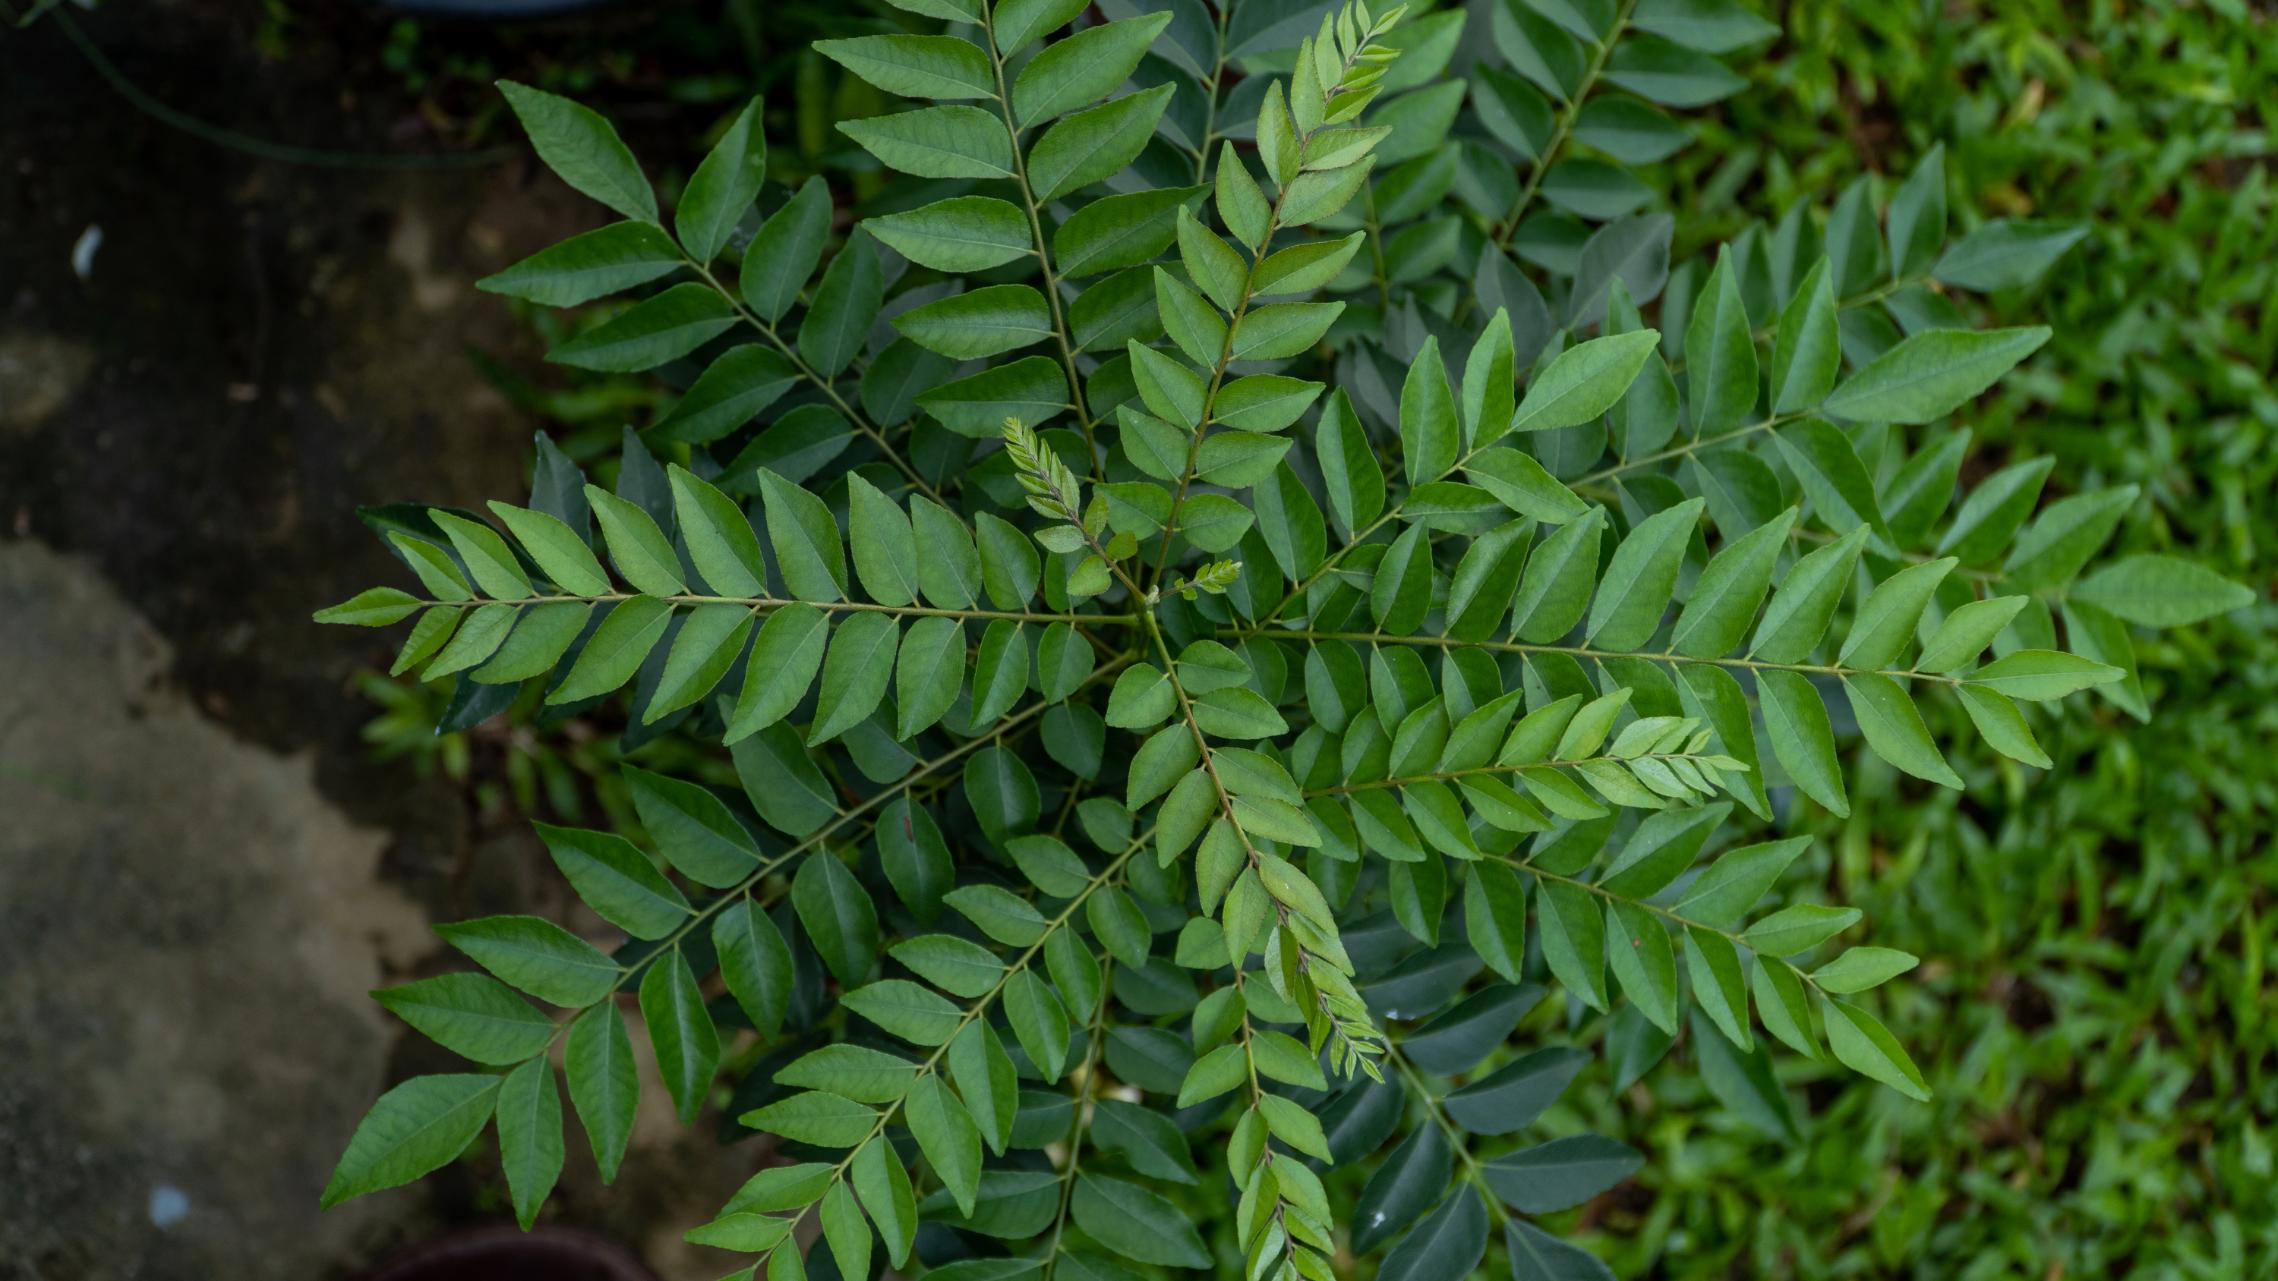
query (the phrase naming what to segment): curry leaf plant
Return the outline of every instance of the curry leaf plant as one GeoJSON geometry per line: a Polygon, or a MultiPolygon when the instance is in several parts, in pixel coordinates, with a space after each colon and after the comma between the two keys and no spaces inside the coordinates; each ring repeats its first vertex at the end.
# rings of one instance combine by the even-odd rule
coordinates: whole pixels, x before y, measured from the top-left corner
{"type": "MultiPolygon", "coordinates": [[[[1517,71],[1477,68],[1528,174],[1481,232],[1498,286],[1403,291],[1403,314],[1354,327],[1329,291],[1372,255],[1412,136],[1460,23],[1363,8],[1089,9],[1073,0],[903,0],[930,27],[823,42],[821,53],[914,105],[842,126],[904,197],[842,232],[826,185],[769,193],[761,105],[736,117],[665,215],[645,173],[601,116],[520,85],[505,90],[547,165],[624,218],[492,277],[493,290],[564,307],[646,290],[553,351],[573,367],[700,369],[600,487],[544,446],[528,503],[367,512],[419,588],[375,587],[318,619],[408,629],[396,667],[457,681],[464,716],[536,682],[547,705],[711,745],[737,788],[627,767],[637,832],[538,828],[564,878],[609,929],[593,939],[534,916],[488,917],[439,929],[476,966],[377,993],[400,1018],[474,1066],[389,1090],[351,1137],[324,1203],[415,1180],[494,1129],[511,1204],[530,1224],[564,1164],[562,1083],[605,1179],[619,1170],[642,1091],[635,1027],[681,1120],[720,1109],[755,1170],[688,1239],[747,1256],[740,1276],[1130,1277],[1180,1270],[1325,1281],[1361,1266],[1398,1281],[1605,1276],[1557,1216],[1617,1184],[1646,1157],[1613,1138],[1573,1132],[1561,1094],[1626,1086],[1684,1039],[1705,1073],[1780,1111],[1782,1059],[1858,1073],[1921,1100],[1925,1083],[1868,994],[1917,962],[1858,938],[1859,915],[1785,876],[1810,842],[1780,832],[1802,806],[1844,814],[1856,771],[1891,768],[1929,788],[1986,789],[2068,723],[2054,705],[2091,686],[2137,701],[2129,628],[2183,626],[2240,604],[2244,590],[2186,562],[2139,558],[2090,568],[2135,492],[2067,489],[2044,463],[1992,468],[1964,489],[1970,403],[2047,339],[2045,328],[1975,329],[1962,287],[2003,253],[1991,242],[1945,247],[1944,184],[1928,169],[1881,211],[1852,197],[1710,254],[1685,298],[1664,293],[1666,226],[1647,245],[1528,276],[1526,198],[1607,183],[1562,147],[1645,127],[1599,80],[1682,104],[1725,83],[1700,45],[1757,39],[1752,18],[1710,3],[1497,9],[1497,47],[1517,71]],[[1957,702],[1977,734],[1940,742],[1921,706],[1957,702]]],[[[1469,143],[1447,154],[1501,173],[1510,159],[1469,143]]]]}

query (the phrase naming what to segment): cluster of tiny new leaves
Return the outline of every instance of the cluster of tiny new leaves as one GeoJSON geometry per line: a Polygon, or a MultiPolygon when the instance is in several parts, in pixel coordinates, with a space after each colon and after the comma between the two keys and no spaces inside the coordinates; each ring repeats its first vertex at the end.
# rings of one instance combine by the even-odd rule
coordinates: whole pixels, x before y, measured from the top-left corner
{"type": "Polygon", "coordinates": [[[2139,556],[2084,573],[2135,492],[2043,495],[2046,459],[1997,469],[1955,500],[1970,434],[1936,427],[2038,348],[2045,329],[1972,329],[1959,291],[2024,284],[2064,249],[2042,230],[1993,221],[1952,243],[1936,156],[1879,210],[1868,184],[1672,268],[1671,222],[1632,173],[1688,140],[1663,107],[1701,107],[1742,85],[1722,60],[1774,31],[1719,0],[1511,0],[1451,75],[1465,15],[1300,4],[1045,0],[895,0],[947,32],[896,29],[818,46],[853,75],[926,105],[841,125],[867,156],[906,178],[890,208],[841,233],[825,183],[771,192],[760,104],[734,118],[664,219],[649,180],[602,117],[535,89],[503,86],[546,164],[623,217],[486,280],[493,291],[560,307],[662,284],[555,349],[552,360],[599,371],[688,367],[684,395],[629,441],[612,491],[543,446],[530,505],[367,512],[424,590],[371,589],[319,619],[410,628],[395,669],[459,680],[453,715],[478,720],[536,681],[549,708],[630,708],[629,745],[668,730],[720,747],[739,789],[626,768],[641,837],[539,826],[561,874],[623,941],[606,950],[546,919],[506,915],[439,927],[476,966],[377,993],[408,1024],[486,1070],[412,1078],[382,1096],[350,1141],[324,1202],[408,1182],[461,1155],[490,1125],[518,1215],[533,1221],[565,1161],[558,1071],[605,1180],[618,1171],[640,1096],[626,995],[681,1120],[718,1105],[765,1158],[690,1240],[750,1256],[739,1277],[1123,1278],[1182,1268],[1249,1277],[1458,1281],[1486,1262],[1519,1281],[1606,1276],[1598,1258],[1536,1223],[1622,1181],[1643,1158],[1612,1138],[1533,1133],[1602,1044],[1619,1088],[1684,1040],[1721,1096],[1787,1108],[1760,1037],[1925,1097],[1902,1042],[1856,997],[1915,965],[1904,952],[1832,944],[1860,914],[1778,892],[1809,840],[1776,835],[1797,806],[1847,813],[1847,744],[1929,786],[1977,787],[2007,760],[2046,766],[2028,707],[2089,689],[2141,716],[2128,627],[2185,624],[2239,604],[2242,590],[2186,562],[2139,556]]]}

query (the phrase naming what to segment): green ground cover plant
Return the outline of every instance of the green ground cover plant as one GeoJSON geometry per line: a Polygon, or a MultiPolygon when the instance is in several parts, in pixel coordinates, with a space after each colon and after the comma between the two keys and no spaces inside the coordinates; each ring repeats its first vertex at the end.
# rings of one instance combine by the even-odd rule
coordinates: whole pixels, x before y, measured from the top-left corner
{"type": "Polygon", "coordinates": [[[825,177],[771,187],[764,107],[743,110],[666,205],[606,120],[562,97],[503,84],[542,161],[621,218],[486,280],[493,292],[556,308],[635,294],[576,323],[550,359],[608,375],[695,370],[623,444],[609,488],[543,442],[526,504],[366,511],[420,590],[378,586],[318,618],[409,630],[396,669],[455,681],[445,723],[470,725],[523,700],[564,716],[622,708],[627,831],[539,827],[564,877],[624,939],[610,951],[537,917],[494,917],[441,928],[476,967],[377,993],[406,1022],[483,1070],[412,1078],[384,1095],[348,1143],[326,1203],[415,1180],[493,1131],[513,1207],[531,1223],[566,1157],[560,1077],[605,1178],[623,1153],[639,1091],[626,1015],[635,1012],[681,1119],[719,1109],[730,1140],[772,1135],[754,1175],[688,1238],[748,1256],[742,1276],[1124,1277],[1185,1269],[1258,1277],[1609,1276],[1604,1257],[1684,1259],[1665,1219],[1609,1234],[1584,1207],[1665,1156],[1626,1101],[1667,1096],[1693,1124],[1806,1144],[1795,1081],[1861,1079],[1876,1110],[1923,1108],[1933,1091],[1908,1048],[1917,956],[1862,925],[1861,898],[1902,919],[1932,910],[1865,873],[1865,850],[1902,847],[1905,879],[1965,890],[1984,839],[1961,819],[2093,748],[2099,705],[2155,716],[2139,650],[2253,603],[2252,591],[2156,540],[2109,549],[2144,490],[2046,455],[1987,456],[1975,422],[2006,376],[2029,386],[2053,331],[2014,306],[2079,246],[2080,227],[2018,216],[1956,224],[1944,156],[1705,235],[1655,189],[1778,29],[1738,7],[1693,1],[1490,5],[1471,43],[1462,10],[903,0],[903,14],[815,49],[901,106],[839,123],[872,175],[849,226],[825,177]]]}
{"type": "MultiPolygon", "coordinates": [[[[1630,1138],[1664,1154],[1640,1172],[1641,1194],[1599,1219],[1622,1269],[1683,1276],[1768,1275],[2259,1277],[2278,1261],[2269,1153],[2271,1023],[2257,1011],[2271,942],[2269,833],[2278,822],[2278,777],[2255,744],[2272,730],[2268,603],[2179,631],[2137,635],[2148,721],[2099,690],[2092,718],[2046,741],[2057,766],[1979,799],[1881,789],[1796,870],[1874,920],[1878,942],[1924,956],[1907,1005],[1894,1013],[1934,1092],[1930,1108],[1893,1107],[1818,1071],[1792,1074],[1801,1135],[1734,1126],[1717,1100],[1669,1075],[1625,1102],[1630,1138]]],[[[2267,19],[2242,6],[1794,5],[1783,17],[1791,38],[1695,148],[1727,167],[1686,195],[1720,236],[1804,193],[1837,190],[1865,170],[1900,174],[1941,145],[1956,213],[2077,226],[2083,237],[2043,278],[1986,299],[1990,318],[2052,325],[2050,347],[1980,402],[1970,422],[1986,461],[2050,460],[2055,484],[2134,483],[2143,490],[2114,535],[2114,548],[2186,556],[2269,593],[2270,504],[2278,340],[2267,114],[2278,58],[2267,19]]]]}

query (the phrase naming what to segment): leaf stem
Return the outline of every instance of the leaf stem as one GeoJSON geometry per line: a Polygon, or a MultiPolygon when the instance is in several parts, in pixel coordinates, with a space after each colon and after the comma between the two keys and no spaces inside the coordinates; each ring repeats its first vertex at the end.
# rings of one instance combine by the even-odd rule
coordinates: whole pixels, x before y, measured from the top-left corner
{"type": "MultiPolygon", "coordinates": [[[[1404,512],[1406,502],[1413,489],[1367,525],[1355,531],[1345,545],[1333,551],[1313,573],[1294,585],[1262,618],[1237,632],[1244,637],[1257,635],[1310,588],[1334,570],[1354,548],[1364,544],[1372,534],[1398,519],[1404,512]]],[[[1577,480],[1577,486],[1599,482],[1629,470],[1678,457],[1775,427],[1787,421],[1805,416],[1809,411],[1799,411],[1784,415],[1777,415],[1717,436],[1695,440],[1681,446],[1599,470],[1577,480]]],[[[1434,480],[1442,480],[1457,473],[1473,458],[1497,445],[1507,431],[1466,451],[1434,480]]]]}
{"type": "MultiPolygon", "coordinates": [[[[1505,856],[1489,856],[1491,861],[1499,862],[1525,874],[1579,888],[1607,901],[1636,907],[1685,930],[1696,930],[1721,936],[1738,946],[1748,948],[1753,955],[1757,950],[1747,939],[1745,933],[1711,925],[1679,915],[1675,910],[1644,900],[1618,894],[1599,884],[1548,871],[1521,860],[1505,856]]],[[[1790,966],[1799,977],[1816,991],[1825,993],[1810,971],[1798,966],[1790,966]]]]}
{"type": "MultiPolygon", "coordinates": [[[[1148,578],[1159,588],[1164,576],[1181,506],[1196,476],[1200,448],[1215,411],[1215,402],[1233,358],[1233,347],[1241,323],[1255,297],[1256,272],[1271,249],[1273,237],[1279,229],[1289,186],[1276,180],[1276,192],[1270,204],[1267,225],[1245,268],[1241,298],[1229,317],[1225,337],[1202,404],[1201,411],[1190,438],[1186,464],[1163,525],[1163,530],[1148,578]]],[[[1338,83],[1353,69],[1366,42],[1357,42],[1351,54],[1342,59],[1338,83]]],[[[1325,124],[1296,136],[1296,145],[1300,155],[1325,124]]]]}
{"type": "Polygon", "coordinates": [[[1895,679],[1953,685],[1963,684],[1962,678],[1911,670],[1846,668],[1841,666],[1775,662],[1742,658],[1703,658],[1672,652],[1631,652],[1606,650],[1589,647],[1516,642],[1470,641],[1430,634],[1396,635],[1362,631],[1322,631],[1288,628],[1244,628],[1221,627],[1218,634],[1232,638],[1304,641],[1345,641],[1357,643],[1417,645],[1447,648],[1469,647],[1496,652],[1527,654],[1564,654],[1582,658],[1628,658],[1672,664],[1695,663],[1755,670],[1777,670],[1842,677],[1848,675],[1881,675],[1895,679]]]}
{"type": "Polygon", "coordinates": [[[1005,74],[1005,59],[996,42],[992,4],[979,5],[987,50],[996,87],[995,100],[1007,131],[1014,177],[1024,205],[1042,278],[1055,340],[1068,383],[1070,403],[1084,438],[1088,475],[1096,481],[1104,475],[1096,441],[1095,424],[1086,404],[1083,381],[1075,359],[1076,350],[1060,298],[1059,280],[1053,268],[1049,245],[1041,221],[1041,206],[1030,179],[1022,152],[1022,129],[1015,121],[1005,74]]]}
{"type": "Polygon", "coordinates": [[[1364,184],[1362,190],[1364,224],[1372,259],[1372,278],[1378,294],[1380,311],[1388,324],[1392,306],[1390,298],[1387,261],[1383,244],[1383,229],[1376,209],[1372,184],[1364,184]]]}
{"type": "MultiPolygon", "coordinates": [[[[645,597],[671,605],[729,604],[747,606],[756,611],[803,604],[824,612],[872,612],[899,616],[948,617],[974,620],[1080,624],[1101,623],[1130,626],[1140,623],[1140,615],[1132,613],[1089,614],[942,608],[913,605],[895,606],[853,601],[822,602],[770,597],[737,597],[688,594],[645,597]]],[[[462,601],[423,600],[421,606],[469,609],[501,604],[517,607],[568,602],[603,603],[642,598],[642,594],[618,592],[589,596],[543,594],[511,599],[473,598],[462,601]]]]}
{"type": "Polygon", "coordinates": [[[1347,783],[1334,786],[1305,789],[1303,794],[1308,797],[1344,794],[1362,791],[1404,787],[1421,782],[1449,782],[1471,777],[1520,774],[1530,771],[1567,769],[1602,761],[1620,764],[1638,761],[1698,760],[1704,757],[1699,753],[1646,753],[1631,757],[1604,755],[1595,757],[1503,764],[1347,783]]]}
{"type": "MultiPolygon", "coordinates": [[[[701,907],[671,933],[656,941],[654,949],[627,968],[627,972],[674,946],[693,929],[728,904],[750,893],[763,879],[800,856],[823,845],[839,831],[920,784],[946,766],[1023,728],[1055,705],[1053,701],[1041,699],[1003,719],[979,735],[913,767],[905,776],[826,822],[824,826],[774,858],[765,861],[741,881],[701,907]]],[[[1087,686],[1120,670],[1130,660],[1122,660],[1101,668],[1083,683],[1087,686]]]]}
{"type": "Polygon", "coordinates": [[[1614,48],[1626,30],[1638,0],[1623,0],[1608,31],[1600,42],[1576,89],[1562,106],[1555,120],[1551,134],[1512,207],[1496,225],[1492,238],[1498,249],[1507,249],[1524,215],[1539,192],[1547,173],[1553,166],[1571,136],[1580,111],[1602,75],[1614,48]]]}
{"type": "Polygon", "coordinates": [[[902,472],[917,490],[936,502],[942,502],[942,496],[888,440],[881,430],[839,392],[832,380],[824,377],[809,365],[795,347],[784,339],[776,328],[748,308],[739,295],[722,284],[708,266],[684,255],[683,259],[740,317],[754,328],[792,364],[797,372],[822,391],[848,422],[861,434],[872,440],[883,456],[902,472]]]}
{"type": "Polygon", "coordinates": [[[1212,73],[1201,82],[1206,89],[1206,108],[1202,132],[1196,150],[1195,183],[1200,186],[1208,177],[1211,146],[1216,128],[1219,97],[1224,87],[1227,28],[1233,6],[1230,2],[1217,5],[1218,17],[1215,27],[1214,59],[1212,73]]]}
{"type": "MultiPolygon", "coordinates": [[[[1058,932],[1095,891],[1120,872],[1137,851],[1143,848],[1153,833],[1152,826],[1134,838],[1115,859],[1092,878],[1047,925],[1037,940],[1006,967],[993,986],[964,1011],[957,1026],[918,1066],[911,1081],[935,1071],[965,1028],[986,1014],[1015,975],[1024,972],[1051,937],[1058,932]]],[[[883,1109],[869,1133],[835,1167],[833,1179],[839,1178],[861,1151],[880,1136],[892,1119],[902,1111],[907,1093],[883,1109]]],[[[800,1218],[812,1204],[799,1210],[800,1218]]]]}
{"type": "Polygon", "coordinates": [[[1115,962],[1110,956],[1101,965],[1101,997],[1095,1004],[1085,1057],[1075,1076],[1073,1111],[1065,1142],[1069,1162],[1060,1179],[1059,1209],[1055,1217],[1051,1240],[1044,1257],[1041,1281],[1051,1281],[1055,1271],[1074,1187],[1078,1176],[1084,1136],[1090,1125],[1093,1109],[1091,1096],[1103,1050],[1106,1015],[1115,962]]]}
{"type": "Polygon", "coordinates": [[[1700,450],[1744,438],[1808,416],[1811,411],[1792,411],[1785,414],[1777,414],[1712,437],[1696,438],[1686,443],[1600,469],[1577,479],[1575,485],[1591,485],[1635,469],[1688,456],[1700,450]]]}
{"type": "MultiPolygon", "coordinates": [[[[1850,297],[1838,300],[1836,304],[1838,310],[1849,310],[1871,305],[1906,289],[1928,283],[1931,278],[1925,274],[1898,278],[1850,297]]],[[[1774,338],[1777,331],[1777,321],[1752,330],[1750,337],[1752,345],[1760,346],[1774,338]]],[[[1686,369],[1686,360],[1681,353],[1676,359],[1667,362],[1667,368],[1672,375],[1680,374],[1686,369]]]]}
{"type": "Polygon", "coordinates": [[[1473,1183],[1499,1222],[1508,1225],[1510,1215],[1500,1198],[1485,1179],[1483,1169],[1468,1148],[1467,1137],[1446,1114],[1438,1097],[1431,1092],[1416,1068],[1400,1053],[1396,1042],[1388,1035],[1385,1039],[1386,1055],[1411,1095],[1423,1104],[1428,1116],[1442,1131],[1451,1149],[1463,1164],[1465,1177],[1473,1183]]]}

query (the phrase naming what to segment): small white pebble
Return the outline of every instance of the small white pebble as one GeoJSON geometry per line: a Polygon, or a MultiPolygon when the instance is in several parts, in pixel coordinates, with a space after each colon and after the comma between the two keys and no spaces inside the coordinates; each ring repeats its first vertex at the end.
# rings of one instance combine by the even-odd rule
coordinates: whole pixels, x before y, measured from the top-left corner
{"type": "Polygon", "coordinates": [[[71,260],[74,272],[83,281],[90,280],[94,257],[99,250],[103,240],[103,232],[99,224],[90,224],[81,234],[73,247],[71,260]]]}
{"type": "Polygon", "coordinates": [[[169,1184],[161,1184],[153,1187],[149,1198],[148,1215],[152,1224],[160,1228],[167,1228],[187,1217],[190,1207],[189,1199],[183,1191],[169,1184]]]}

